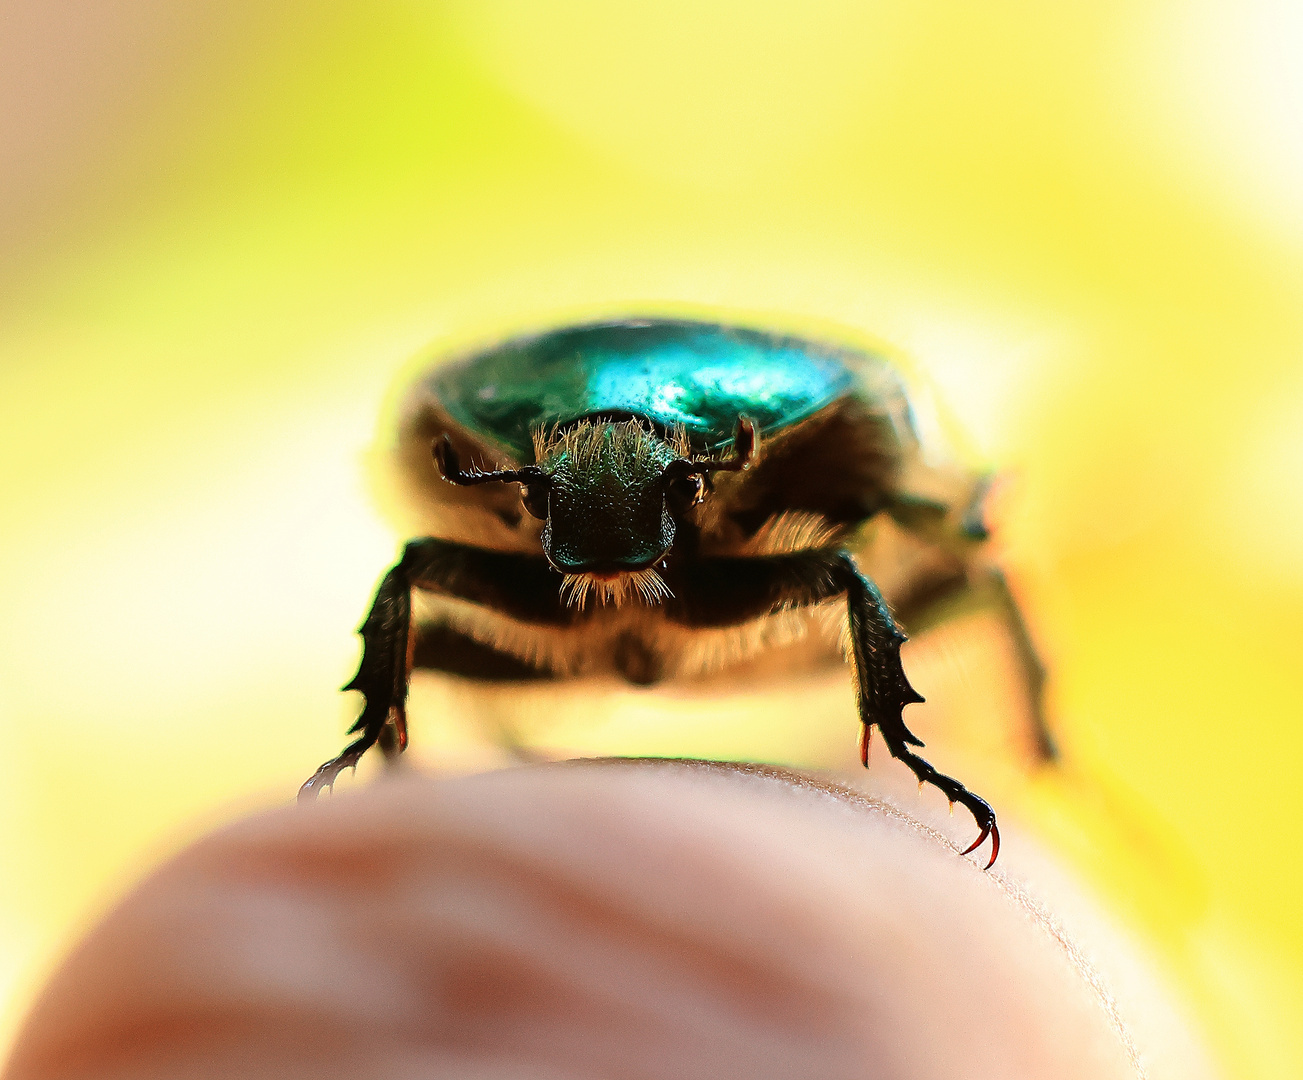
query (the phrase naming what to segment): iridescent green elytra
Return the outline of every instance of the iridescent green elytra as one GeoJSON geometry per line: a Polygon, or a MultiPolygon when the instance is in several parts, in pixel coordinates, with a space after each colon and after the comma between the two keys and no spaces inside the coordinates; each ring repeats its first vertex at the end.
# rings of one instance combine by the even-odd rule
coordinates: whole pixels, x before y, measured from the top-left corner
{"type": "Polygon", "coordinates": [[[623,414],[642,417],[668,430],[681,425],[696,448],[715,449],[728,444],[740,414],[750,417],[765,436],[800,421],[854,390],[857,381],[853,366],[882,362],[861,352],[748,329],[680,320],[648,320],[574,327],[512,340],[492,350],[437,369],[428,385],[456,424],[524,456],[532,451],[532,431],[594,414],[623,414]]]}

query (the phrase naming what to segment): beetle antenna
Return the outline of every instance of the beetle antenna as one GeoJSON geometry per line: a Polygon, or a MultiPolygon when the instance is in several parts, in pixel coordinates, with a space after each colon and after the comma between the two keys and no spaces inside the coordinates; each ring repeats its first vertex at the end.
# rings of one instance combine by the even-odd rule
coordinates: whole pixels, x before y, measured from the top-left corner
{"type": "Polygon", "coordinates": [[[749,468],[757,456],[759,441],[754,422],[745,416],[739,416],[733,442],[733,455],[728,458],[700,460],[692,463],[694,472],[739,471],[749,468]]]}
{"type": "Polygon", "coordinates": [[[459,456],[446,432],[441,439],[435,441],[432,447],[433,458],[445,480],[456,485],[467,486],[495,482],[517,483],[526,484],[544,479],[544,471],[532,465],[518,470],[503,470],[483,471],[475,468],[462,470],[459,456]]]}

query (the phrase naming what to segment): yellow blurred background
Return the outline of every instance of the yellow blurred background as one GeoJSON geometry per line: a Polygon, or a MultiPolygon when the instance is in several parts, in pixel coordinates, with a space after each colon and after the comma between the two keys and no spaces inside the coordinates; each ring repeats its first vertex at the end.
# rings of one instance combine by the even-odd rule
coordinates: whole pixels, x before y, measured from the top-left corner
{"type": "MultiPolygon", "coordinates": [[[[1303,788],[1303,483],[1303,9],[1282,0],[1134,2],[686,2],[214,2],[5,0],[0,6],[0,713],[5,761],[0,792],[0,987],[9,1002],[5,1033],[71,938],[150,863],[217,821],[288,797],[316,764],[337,751],[356,702],[337,692],[357,661],[356,624],[398,541],[379,515],[366,478],[398,377],[430,350],[598,312],[692,309],[843,326],[903,350],[1010,484],[1000,507],[1006,561],[1052,666],[1051,705],[1067,760],[1061,775],[993,783],[1030,829],[1071,864],[1156,954],[1230,1077],[1303,1076],[1303,850],[1294,802],[1303,788]]],[[[593,737],[592,751],[711,753],[821,763],[830,738],[853,740],[848,683],[827,724],[794,729],[777,708],[682,735],[593,737]]],[[[412,732],[434,754],[441,743],[431,705],[440,691],[417,687],[412,732]]]]}

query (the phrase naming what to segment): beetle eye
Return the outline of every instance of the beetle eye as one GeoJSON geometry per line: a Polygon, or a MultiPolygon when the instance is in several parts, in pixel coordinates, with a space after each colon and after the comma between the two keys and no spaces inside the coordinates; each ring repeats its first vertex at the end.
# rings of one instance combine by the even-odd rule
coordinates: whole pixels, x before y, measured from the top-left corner
{"type": "Polygon", "coordinates": [[[546,485],[541,483],[522,485],[521,494],[523,505],[530,515],[541,520],[546,520],[548,516],[548,493],[546,485]]]}
{"type": "Polygon", "coordinates": [[[666,487],[666,498],[672,512],[679,515],[683,514],[702,501],[704,490],[704,483],[701,475],[694,473],[678,473],[667,478],[666,487]]]}

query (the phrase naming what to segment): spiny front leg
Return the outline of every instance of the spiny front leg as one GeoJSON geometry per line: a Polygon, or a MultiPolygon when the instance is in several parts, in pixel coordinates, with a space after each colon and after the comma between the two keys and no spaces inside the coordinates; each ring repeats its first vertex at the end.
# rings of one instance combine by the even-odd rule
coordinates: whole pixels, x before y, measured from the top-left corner
{"type": "Polygon", "coordinates": [[[906,638],[894,622],[876,586],[861,574],[850,554],[842,552],[839,574],[847,591],[853,659],[857,680],[857,697],[863,728],[860,757],[867,767],[869,726],[877,725],[891,754],[909,767],[919,781],[938,787],[952,804],[958,802],[972,813],[980,830],[979,838],[962,853],[974,852],[990,835],[993,846],[987,869],[994,863],[1000,848],[1000,835],[992,807],[953,778],[939,772],[909,747],[924,745],[907,727],[902,716],[905,705],[923,700],[906,679],[899,651],[906,638]]]}
{"type": "Polygon", "coordinates": [[[325,762],[300,789],[299,800],[308,800],[332,785],[341,771],[355,766],[364,753],[378,742],[390,757],[406,748],[406,702],[415,635],[411,625],[411,592],[414,587],[434,591],[498,610],[521,621],[563,626],[574,617],[559,601],[558,580],[543,558],[486,550],[430,537],[409,541],[398,564],[385,575],[360,631],[364,644],[362,660],[355,678],[342,689],[363,692],[365,706],[349,733],[359,733],[340,755],[325,762]]]}
{"type": "Polygon", "coordinates": [[[402,561],[385,575],[369,612],[359,631],[363,639],[363,654],[356,676],[341,689],[360,691],[364,697],[363,709],[348,733],[361,733],[338,756],[323,763],[299,790],[298,799],[304,801],[315,798],[321,790],[331,788],[341,771],[355,767],[364,753],[381,738],[392,723],[391,735],[385,740],[387,753],[398,753],[405,749],[407,740],[405,709],[410,669],[411,603],[410,546],[402,561]]]}
{"type": "Polygon", "coordinates": [[[901,714],[906,705],[923,700],[907,681],[900,658],[900,646],[905,640],[875,586],[861,574],[849,553],[828,547],[770,556],[705,558],[675,567],[670,583],[675,595],[664,604],[667,617],[682,625],[699,628],[737,625],[785,609],[812,605],[843,596],[848,602],[859,711],[864,728],[861,749],[867,765],[867,729],[877,725],[892,755],[904,762],[920,781],[940,788],[951,802],[959,802],[972,813],[982,833],[964,853],[972,852],[990,836],[994,842],[989,868],[999,851],[999,835],[992,807],[953,778],[941,774],[909,748],[924,745],[906,727],[901,714]]]}

